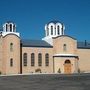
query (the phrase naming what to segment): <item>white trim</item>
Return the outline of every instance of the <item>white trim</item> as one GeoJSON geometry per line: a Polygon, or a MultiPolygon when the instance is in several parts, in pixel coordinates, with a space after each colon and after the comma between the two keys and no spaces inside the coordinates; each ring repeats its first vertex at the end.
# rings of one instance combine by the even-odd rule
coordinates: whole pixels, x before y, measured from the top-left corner
{"type": "Polygon", "coordinates": [[[5,36],[8,34],[14,34],[20,37],[20,34],[15,32],[2,32],[2,35],[5,36]]]}
{"type": "Polygon", "coordinates": [[[41,39],[43,40],[52,45],[53,45],[53,42],[52,37],[48,36],[41,39]]]}
{"type": "Polygon", "coordinates": [[[56,54],[53,56],[77,56],[79,55],[71,54],[56,54]]]}

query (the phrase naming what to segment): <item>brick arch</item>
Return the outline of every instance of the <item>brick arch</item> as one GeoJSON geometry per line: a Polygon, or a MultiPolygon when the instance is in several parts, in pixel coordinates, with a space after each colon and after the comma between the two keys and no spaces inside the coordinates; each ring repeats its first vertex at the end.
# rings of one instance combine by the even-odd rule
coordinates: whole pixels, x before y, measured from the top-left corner
{"type": "Polygon", "coordinates": [[[64,64],[71,64],[71,62],[68,58],[67,60],[65,60],[64,64]]]}

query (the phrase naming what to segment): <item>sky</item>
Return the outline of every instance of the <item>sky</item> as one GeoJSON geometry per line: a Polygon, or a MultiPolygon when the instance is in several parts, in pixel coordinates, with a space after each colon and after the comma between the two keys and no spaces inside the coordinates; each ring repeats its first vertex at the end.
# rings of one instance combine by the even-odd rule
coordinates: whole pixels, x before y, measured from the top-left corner
{"type": "Polygon", "coordinates": [[[0,26],[2,26],[5,22],[10,21],[14,21],[12,22],[16,23],[17,28],[17,32],[19,32],[22,39],[42,39],[45,35],[44,25],[53,20],[57,20],[63,23],[64,23],[65,27],[65,34],[71,36],[75,38],[79,41],[83,41],[85,40],[90,41],[90,0],[0,0],[0,26]]]}

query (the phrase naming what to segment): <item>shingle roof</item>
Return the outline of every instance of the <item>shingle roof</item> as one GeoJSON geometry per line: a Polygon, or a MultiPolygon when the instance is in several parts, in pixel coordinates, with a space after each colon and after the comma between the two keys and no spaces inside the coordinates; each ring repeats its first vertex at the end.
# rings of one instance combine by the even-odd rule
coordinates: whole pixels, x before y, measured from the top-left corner
{"type": "Polygon", "coordinates": [[[86,49],[90,49],[90,42],[77,42],[77,48],[86,49]]]}
{"type": "MultiPolygon", "coordinates": [[[[46,42],[47,41],[41,40],[31,40],[27,39],[23,39],[21,40],[22,46],[23,47],[40,47],[53,48],[53,46],[46,42]]],[[[90,42],[77,42],[77,48],[82,49],[90,49],[90,42]]]]}
{"type": "Polygon", "coordinates": [[[54,47],[50,45],[50,44],[43,40],[33,40],[23,39],[22,41],[21,39],[22,46],[25,47],[42,47],[51,48],[54,47]]]}

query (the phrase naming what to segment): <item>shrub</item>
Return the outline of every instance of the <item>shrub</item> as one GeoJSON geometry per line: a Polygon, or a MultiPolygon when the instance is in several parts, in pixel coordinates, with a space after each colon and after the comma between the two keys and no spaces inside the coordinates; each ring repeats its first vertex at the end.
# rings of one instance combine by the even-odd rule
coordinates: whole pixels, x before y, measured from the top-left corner
{"type": "Polygon", "coordinates": [[[78,69],[78,73],[80,73],[81,72],[79,67],[78,69]]]}
{"type": "Polygon", "coordinates": [[[58,70],[58,73],[61,73],[60,67],[58,70]]]}
{"type": "Polygon", "coordinates": [[[40,72],[41,74],[41,69],[36,69],[35,72],[40,72]]]}

